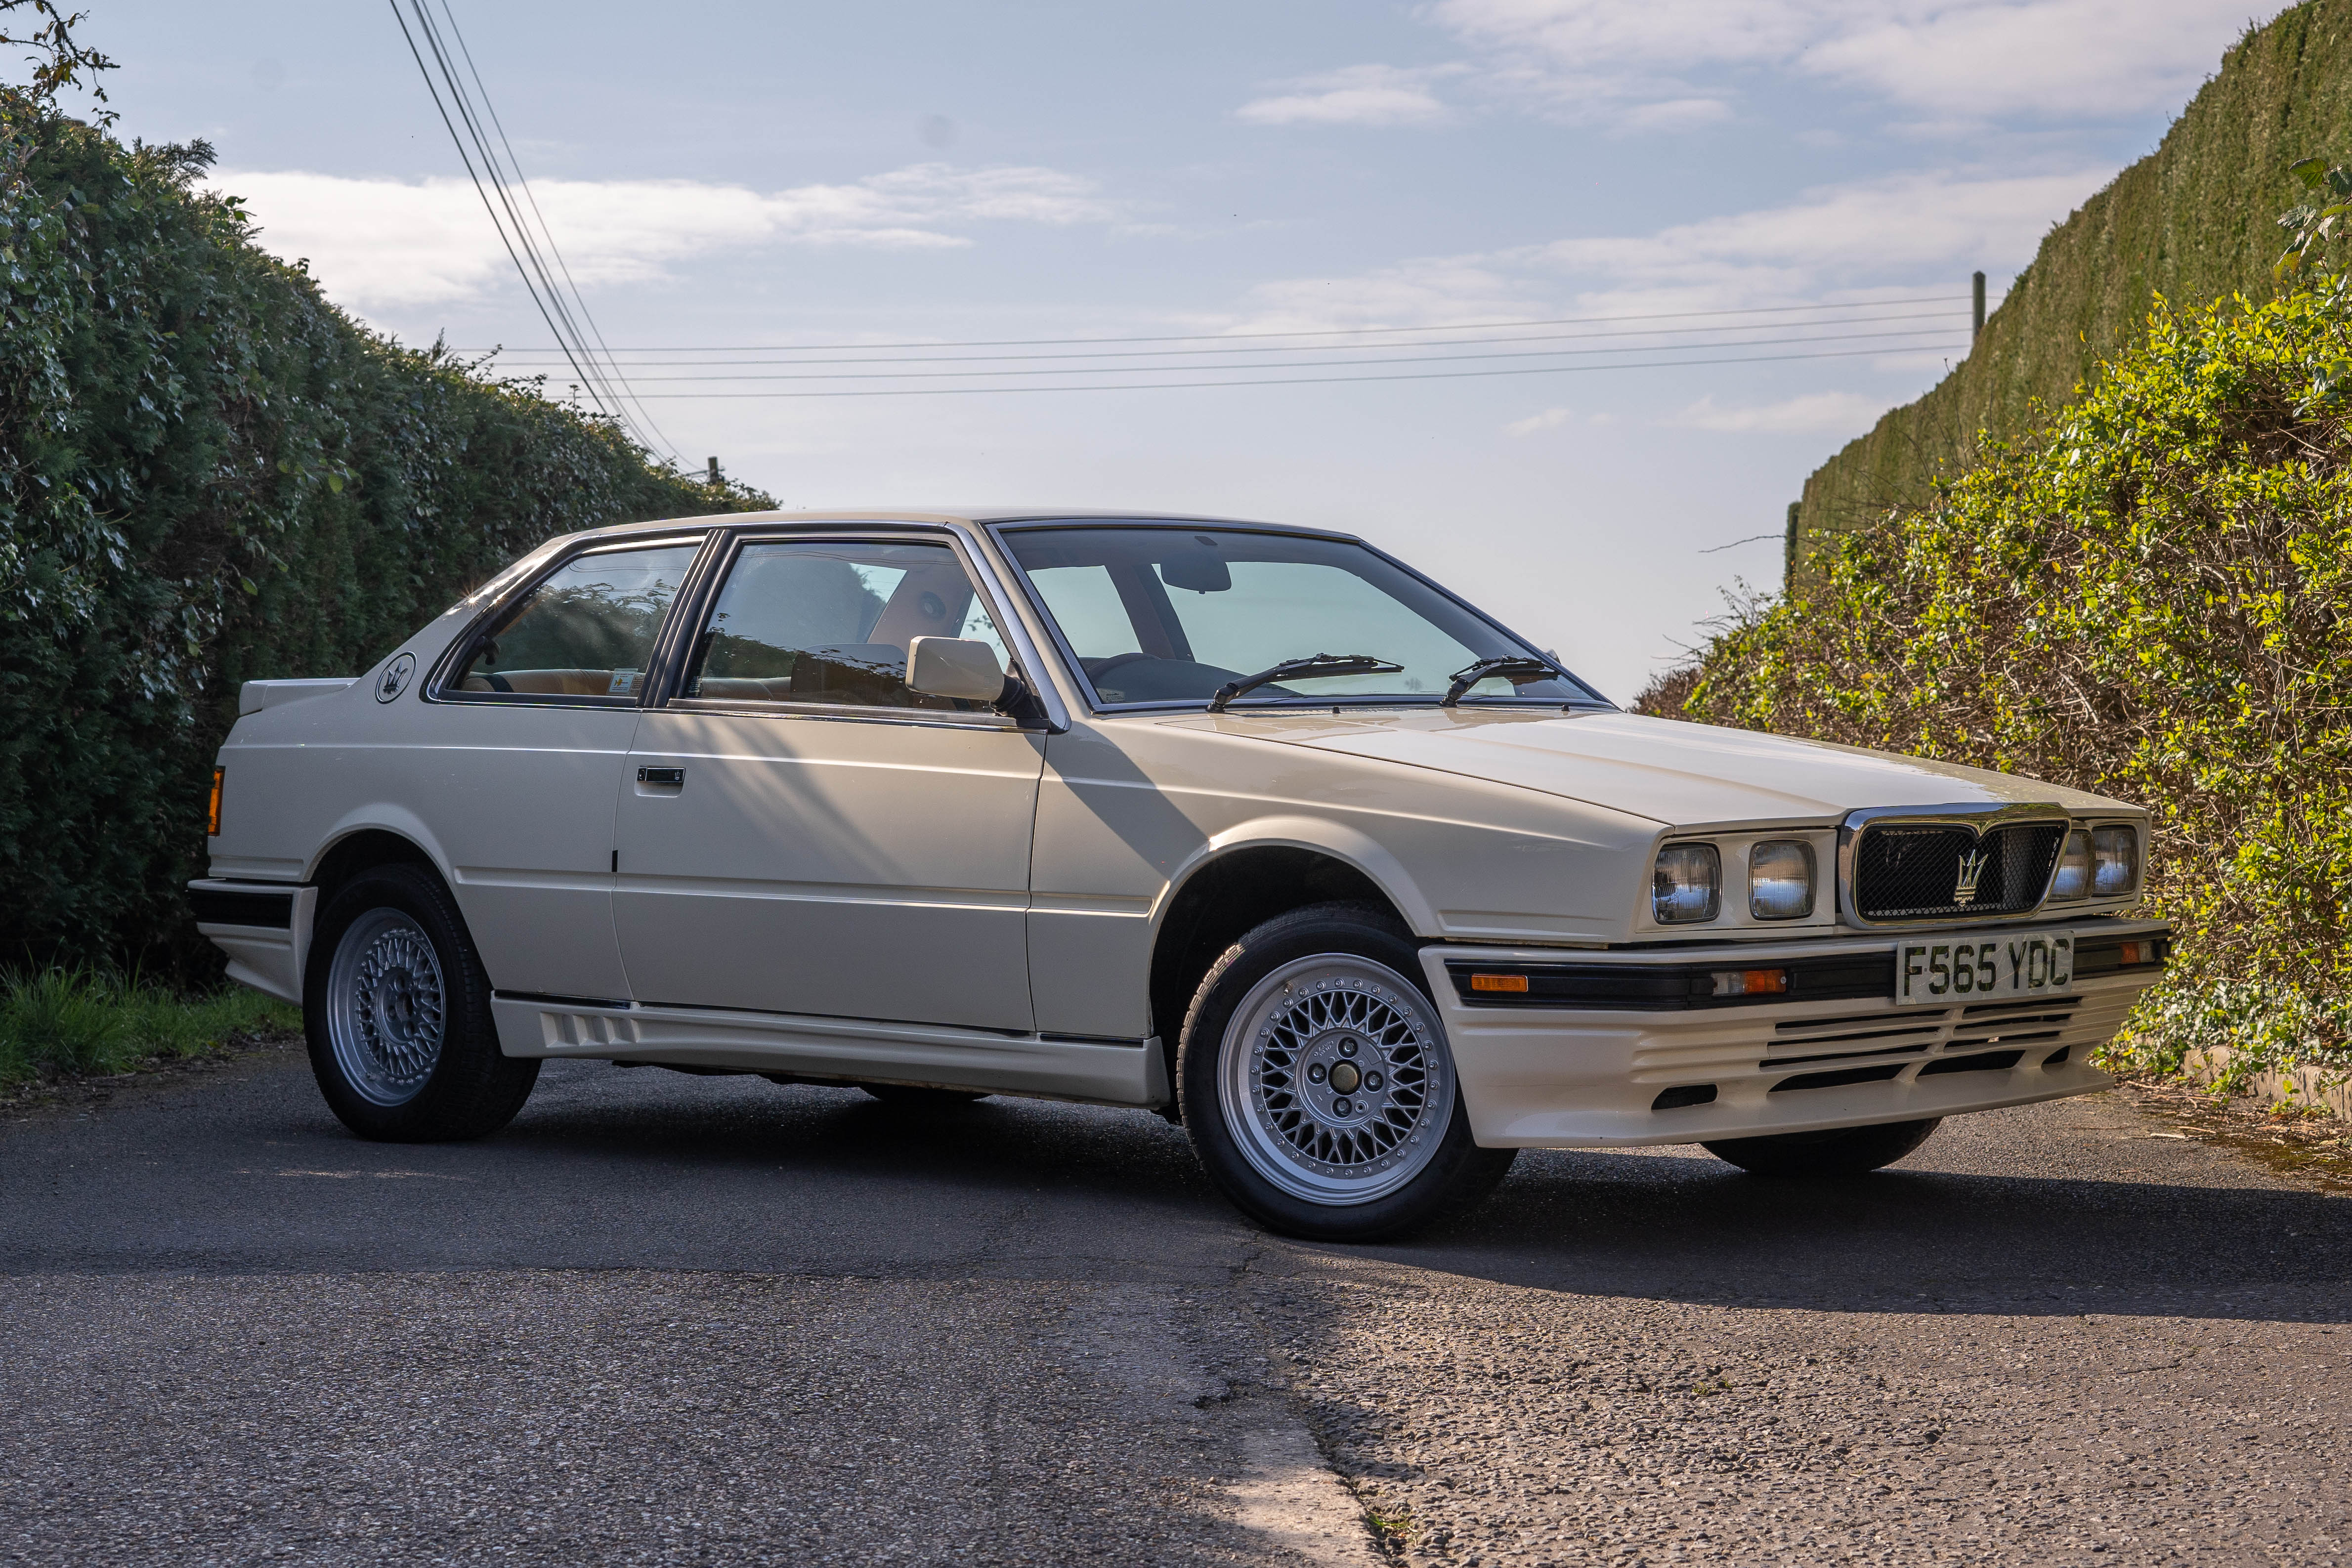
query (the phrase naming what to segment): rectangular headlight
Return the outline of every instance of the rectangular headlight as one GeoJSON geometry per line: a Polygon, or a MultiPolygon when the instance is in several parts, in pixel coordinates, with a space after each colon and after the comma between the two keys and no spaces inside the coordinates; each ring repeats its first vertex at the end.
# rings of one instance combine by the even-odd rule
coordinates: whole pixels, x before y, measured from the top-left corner
{"type": "Polygon", "coordinates": [[[2137,831],[2127,826],[2097,829],[2091,833],[2094,867],[2094,890],[2100,898],[2124,896],[2135,891],[2139,882],[2138,846],[2137,831]]]}
{"type": "Polygon", "coordinates": [[[1653,872],[1653,904],[1654,918],[1661,924],[1703,923],[1717,918],[1720,909],[1720,858],[1716,846],[1710,843],[1673,844],[1661,851],[1653,872]]]}
{"type": "Polygon", "coordinates": [[[1814,856],[1811,844],[1801,841],[1766,841],[1756,843],[1749,853],[1749,898],[1751,916],[1760,921],[1790,920],[1811,915],[1814,906],[1814,856]]]}
{"type": "Polygon", "coordinates": [[[2068,834],[2053,882],[2049,896],[2052,901],[2075,901],[2088,896],[2092,884],[2093,855],[2090,832],[2078,830],[2068,834]]]}

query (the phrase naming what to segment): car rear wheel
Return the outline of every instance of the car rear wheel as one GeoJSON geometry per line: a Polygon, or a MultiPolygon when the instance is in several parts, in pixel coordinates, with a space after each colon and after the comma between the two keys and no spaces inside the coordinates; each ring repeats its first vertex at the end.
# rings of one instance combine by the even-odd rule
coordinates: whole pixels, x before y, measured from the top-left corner
{"type": "Polygon", "coordinates": [[[1183,1123],[1205,1167],[1236,1206],[1274,1230],[1307,1239],[1361,1241],[1393,1236],[1478,1201],[1507,1173],[1516,1151],[1481,1149],[1474,1142],[1437,1009],[1418,978],[1418,955],[1407,934],[1382,912],[1362,905],[1325,904],[1292,912],[1254,928],[1223,954],[1204,976],[1185,1020],[1177,1065],[1183,1123]]]}
{"type": "Polygon", "coordinates": [[[305,1023],[310,1060],[322,1093],[339,1119],[364,1138],[404,1142],[448,1141],[480,1136],[505,1125],[523,1105],[539,1074],[538,1060],[508,1058],[500,1051],[489,1008],[490,987],[453,902],[439,880],[420,868],[397,864],[364,872],[335,894],[316,924],[305,980],[305,1023]]]}
{"type": "Polygon", "coordinates": [[[1702,1145],[1708,1152],[1751,1173],[1769,1176],[1856,1176],[1896,1161],[1918,1148],[1940,1124],[1940,1117],[1853,1128],[1706,1142],[1702,1145]]]}

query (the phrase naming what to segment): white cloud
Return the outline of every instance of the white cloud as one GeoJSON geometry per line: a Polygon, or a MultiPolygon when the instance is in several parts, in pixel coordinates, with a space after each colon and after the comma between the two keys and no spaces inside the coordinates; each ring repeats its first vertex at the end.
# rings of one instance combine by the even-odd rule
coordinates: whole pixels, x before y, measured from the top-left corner
{"type": "MultiPolygon", "coordinates": [[[[1648,235],[1580,237],[1488,253],[1413,259],[1353,275],[1298,277],[1263,284],[1251,290],[1246,311],[1201,329],[1302,331],[1731,310],[1746,312],[1840,297],[1858,304],[1933,295],[1918,319],[1798,328],[1811,317],[1763,315],[1723,327],[1726,336],[1778,337],[1818,330],[1859,333],[1921,328],[1934,340],[1930,360],[1967,332],[1964,298],[1969,272],[2012,273],[2030,259],[2043,234],[2110,176],[2106,169],[2083,168],[2062,172],[2009,176],[1921,172],[1807,191],[1790,204],[1677,225],[1648,235]]],[[[1823,347],[1915,354],[1916,340],[1857,338],[1823,347]]],[[[1638,322],[1610,329],[1638,335],[1638,322]]]]}
{"type": "Polygon", "coordinates": [[[1566,407],[1553,407],[1526,418],[1507,423],[1503,428],[1507,434],[1516,437],[1523,437],[1569,423],[1576,418],[1575,411],[1566,407]]]}
{"type": "Polygon", "coordinates": [[[1674,102],[1715,96],[1693,88],[1693,75],[1733,68],[1760,68],[1830,78],[1913,109],[1973,120],[2001,114],[2063,120],[2136,113],[2179,105],[2189,96],[2247,24],[2283,9],[2275,0],[1439,0],[1429,14],[1480,55],[1483,77],[1496,88],[1531,94],[1555,114],[1632,124],[1631,115],[1674,102]]]}
{"type": "Polygon", "coordinates": [[[1719,407],[1709,395],[1685,408],[1664,423],[1684,427],[1729,433],[1858,434],[1869,429],[1885,411],[1885,399],[1846,392],[1825,392],[1801,395],[1773,403],[1745,407],[1719,407]]]}
{"type": "MultiPolygon", "coordinates": [[[[966,229],[992,221],[1062,225],[1112,222],[1118,211],[1087,180],[1049,169],[1015,167],[969,170],[935,162],[912,166],[846,184],[813,184],[773,193],[688,181],[535,182],[532,190],[576,281],[583,287],[662,277],[670,263],[720,247],[785,244],[906,248],[961,247],[973,243],[966,229]]],[[[415,183],[294,172],[225,171],[209,182],[214,189],[247,198],[263,246],[287,258],[307,257],[331,296],[357,308],[383,308],[434,304],[473,296],[504,280],[512,267],[470,181],[434,179],[415,183]]]]}
{"type": "Polygon", "coordinates": [[[1631,308],[1642,302],[1669,300],[1660,308],[1771,303],[1772,296],[1812,298],[1826,289],[1944,273],[1956,293],[1969,270],[2011,270],[2029,259],[2042,235],[2111,176],[2107,169],[2087,168],[2055,173],[1983,178],[1926,172],[1810,191],[1791,204],[1701,220],[1644,235],[1563,240],[1522,254],[1528,260],[1605,287],[1609,298],[1631,308]]]}
{"type": "Polygon", "coordinates": [[[1727,103],[1713,98],[1681,98],[1637,106],[1624,113],[1619,122],[1622,129],[1633,131],[1673,131],[1691,130],[1729,119],[1732,112],[1727,103]]]}
{"type": "Polygon", "coordinates": [[[1253,100],[1235,111],[1237,119],[1272,126],[1302,123],[1368,126],[1436,124],[1451,117],[1447,109],[1430,89],[1433,78],[1460,72],[1457,66],[1410,69],[1369,63],[1281,83],[1289,91],[1253,100]]]}
{"type": "Polygon", "coordinates": [[[1353,276],[1308,277],[1269,282],[1251,289],[1249,313],[1224,325],[1252,331],[1295,331],[1447,324],[1485,319],[1509,320],[1539,312],[1544,295],[1530,288],[1528,281],[1489,264],[1486,257],[1419,259],[1353,276]]]}

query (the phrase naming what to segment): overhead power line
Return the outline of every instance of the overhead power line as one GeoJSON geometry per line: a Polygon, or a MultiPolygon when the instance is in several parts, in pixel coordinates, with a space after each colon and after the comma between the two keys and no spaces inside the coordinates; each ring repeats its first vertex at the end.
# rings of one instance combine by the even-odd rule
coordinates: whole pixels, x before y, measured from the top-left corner
{"type": "MultiPolygon", "coordinates": [[[[1150,366],[954,371],[758,372],[739,374],[711,373],[640,377],[645,384],[687,382],[746,382],[993,379],[1098,376],[1143,373],[1185,367],[1150,366]]],[[[1663,349],[1599,348],[1510,350],[1497,353],[1396,355],[1351,361],[1355,366],[1595,356],[1650,351],[1672,351],[1675,345],[1663,349]]],[[[1950,327],[1903,329],[1886,332],[1811,334],[1678,346],[1688,350],[1697,350],[1948,335],[1950,327]]],[[[1317,361],[1276,361],[1231,368],[1248,371],[1327,368],[1317,361]]]]}
{"type": "Polygon", "coordinates": [[[404,16],[399,0],[388,0],[446,130],[519,275],[562,356],[600,412],[616,418],[640,444],[677,455],[636,399],[597,331],[499,125],[446,0],[440,0],[442,13],[467,68],[461,75],[425,0],[409,0],[409,14],[404,16]],[[497,149],[483,128],[486,120],[497,135],[497,149]]]}
{"type": "MultiPolygon", "coordinates": [[[[1187,342],[1231,342],[1243,340],[1360,336],[1600,324],[1631,321],[1696,320],[1726,317],[1859,309],[1919,304],[1967,304],[1969,295],[1940,295],[1875,300],[1858,300],[1708,310],[1438,323],[1413,327],[1345,328],[1137,336],[1071,337],[1010,340],[641,347],[621,352],[782,352],[958,348],[1045,347],[1116,343],[1187,342]]],[[[554,352],[541,350],[517,352],[554,352]]]]}
{"type": "MultiPolygon", "coordinates": [[[[1897,350],[1884,345],[1874,348],[1774,355],[1511,368],[1507,369],[1172,382],[1099,382],[1081,385],[949,387],[643,393],[646,399],[824,398],[1014,394],[1273,386],[1484,378],[1767,362],[1877,355],[1897,350]]],[[[1947,342],[1910,344],[1899,352],[1969,347],[1966,339],[1947,342]]]]}
{"type": "MultiPolygon", "coordinates": [[[[1732,325],[1422,340],[1407,344],[1390,340],[1376,343],[1290,343],[1223,348],[1100,350],[1000,355],[941,355],[901,354],[831,359],[751,359],[627,360],[630,370],[694,367],[729,368],[842,364],[1003,363],[1054,360],[1165,359],[1193,357],[1303,353],[1344,354],[1398,348],[1422,349],[1618,338],[1648,338],[1751,330],[1779,323],[1743,323],[1732,325]]],[[[1806,328],[1932,319],[1950,325],[1956,313],[1947,310],[1810,319],[1799,324],[1806,328]]],[[[692,350],[627,350],[622,353],[688,352],[692,350]]],[[[546,350],[520,350],[524,354],[550,352],[546,350]]]]}

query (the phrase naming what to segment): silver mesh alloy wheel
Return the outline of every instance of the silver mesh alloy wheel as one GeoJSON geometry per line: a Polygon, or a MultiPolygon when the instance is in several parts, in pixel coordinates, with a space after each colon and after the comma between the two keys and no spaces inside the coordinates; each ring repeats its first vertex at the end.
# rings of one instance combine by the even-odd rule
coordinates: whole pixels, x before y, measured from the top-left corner
{"type": "Polygon", "coordinates": [[[1249,992],[1233,1016],[1221,1048],[1219,1080],[1222,1110],[1243,1155],[1258,1174],[1292,1197],[1320,1204],[1349,1205],[1379,1199],[1408,1185],[1436,1154],[1452,1114],[1454,1089],[1450,1056],[1431,1009],[1417,989],[1393,970],[1370,959],[1332,953],[1297,960],[1274,971],[1249,992]]]}
{"type": "Polygon", "coordinates": [[[354,1092],[375,1105],[392,1107],[408,1103],[425,1087],[439,1060],[445,1038],[446,992],[437,957],[424,927],[403,911],[381,907],[365,912],[346,930],[333,957],[327,986],[327,1030],[338,1066],[354,1092]]]}

